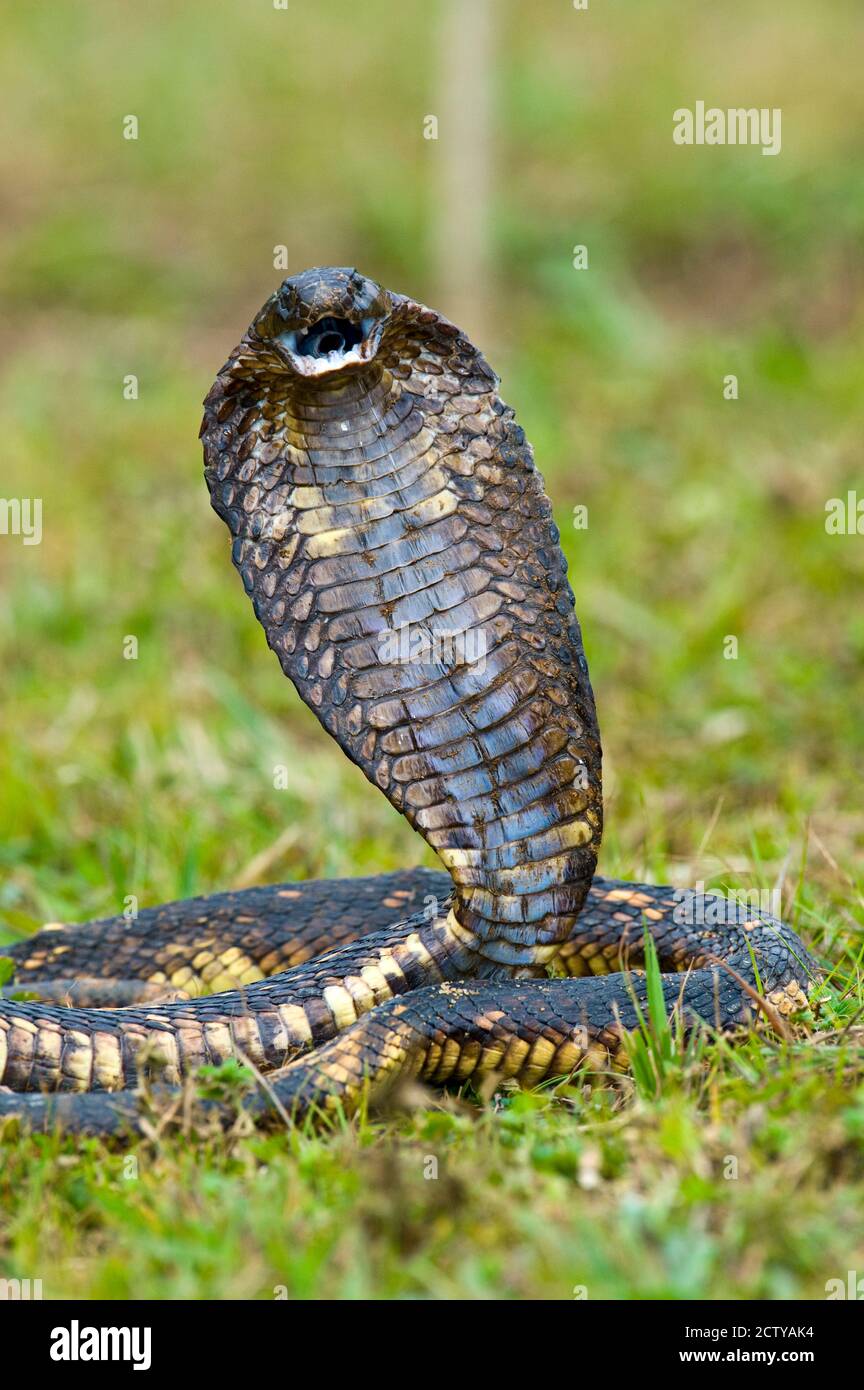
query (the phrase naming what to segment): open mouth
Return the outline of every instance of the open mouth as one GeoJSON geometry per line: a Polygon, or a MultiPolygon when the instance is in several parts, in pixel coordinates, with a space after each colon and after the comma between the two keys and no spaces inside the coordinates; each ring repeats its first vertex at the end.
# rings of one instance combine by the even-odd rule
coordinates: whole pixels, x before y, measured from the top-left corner
{"type": "Polygon", "coordinates": [[[372,318],[362,319],[359,323],[343,318],[328,315],[313,323],[308,329],[285,332],[279,335],[277,342],[296,371],[308,376],[320,376],[349,366],[368,362],[373,357],[380,338],[380,320],[372,318]]]}
{"type": "Polygon", "coordinates": [[[300,356],[327,357],[335,353],[344,354],[349,347],[354,347],[362,342],[363,336],[361,326],[348,320],[328,316],[320,320],[298,338],[296,350],[300,356]]]}

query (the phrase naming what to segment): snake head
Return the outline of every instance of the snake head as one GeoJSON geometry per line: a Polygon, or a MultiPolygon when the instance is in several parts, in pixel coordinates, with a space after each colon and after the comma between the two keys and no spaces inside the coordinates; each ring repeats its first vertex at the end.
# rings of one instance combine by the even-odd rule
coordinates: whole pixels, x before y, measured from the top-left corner
{"type": "Polygon", "coordinates": [[[255,318],[251,331],[293,372],[303,377],[322,378],[367,364],[375,357],[392,303],[388,291],[350,267],[321,267],[286,279],[255,318]]]}

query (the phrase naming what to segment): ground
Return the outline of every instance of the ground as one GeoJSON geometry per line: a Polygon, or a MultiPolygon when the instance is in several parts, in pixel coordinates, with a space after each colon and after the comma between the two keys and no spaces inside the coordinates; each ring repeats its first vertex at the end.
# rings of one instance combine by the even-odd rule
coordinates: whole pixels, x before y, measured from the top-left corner
{"type": "MultiPolygon", "coordinates": [[[[864,534],[828,534],[825,504],[864,493],[862,324],[860,16],[847,4],[734,4],[699,15],[661,0],[612,14],[510,11],[498,37],[499,161],[485,347],[536,451],[562,530],[604,732],[607,825],[601,870],[635,880],[779,892],[784,913],[828,970],[818,1016],[800,1021],[792,1037],[682,1052],[661,1035],[642,1042],[635,1077],[517,1097],[413,1098],[409,1112],[314,1133],[146,1143],[133,1152],[8,1134],[0,1155],[0,1276],[42,1279],[45,1297],[824,1297],[826,1281],[864,1272],[861,805],[864,534]],[[679,148],[671,140],[671,112],[698,99],[783,107],[783,150],[679,148]],[[574,244],[589,246],[588,270],[572,268],[574,244]]],[[[353,262],[394,288],[436,301],[426,224],[436,213],[421,120],[436,100],[423,66],[432,11],[411,0],[391,26],[378,0],[359,17],[344,3],[295,20],[289,41],[273,37],[274,12],[195,2],[183,7],[29,7],[15,15],[2,77],[21,135],[0,154],[13,199],[1,256],[10,314],[1,332],[2,496],[43,499],[42,544],[1,535],[0,943],[54,920],[76,920],[237,884],[433,863],[422,843],[329,742],[280,675],[230,565],[221,524],[209,511],[196,438],[202,399],[219,365],[275,282],[273,245],[289,244],[291,266],[353,262]],[[322,100],[320,45],[332,54],[335,102],[322,100]],[[121,118],[139,112],[140,141],[122,141],[121,118]]]]}

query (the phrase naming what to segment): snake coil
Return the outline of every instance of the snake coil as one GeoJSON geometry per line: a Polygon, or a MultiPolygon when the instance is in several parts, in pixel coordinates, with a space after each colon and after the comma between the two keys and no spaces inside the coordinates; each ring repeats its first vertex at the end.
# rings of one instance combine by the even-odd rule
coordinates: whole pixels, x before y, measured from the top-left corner
{"type": "Polygon", "coordinates": [[[435,850],[446,871],[261,889],[150,910],[131,931],[114,920],[40,935],[15,950],[17,985],[43,989],[43,1003],[0,1002],[0,1081],[21,1095],[0,1096],[0,1112],[101,1133],[136,1124],[136,1102],[128,1093],[147,1072],[174,1084],[201,1064],[240,1053],[271,1075],[258,1107],[354,1106],[367,1083],[376,1094],[405,1074],[439,1082],[498,1072],[530,1083],[581,1065],[620,1061],[624,1034],[638,1018],[645,986],[619,969],[643,962],[643,929],[651,931],[663,966],[665,998],[690,1027],[695,1017],[726,1030],[750,1019],[757,985],[782,1015],[804,1004],[813,963],[788,927],[730,903],[719,917],[691,894],[686,913],[671,890],[594,878],[602,827],[601,746],[588,669],[551,507],[523,432],[497,393],[497,377],[465,335],[435,312],[346,268],[326,268],[288,278],[260,311],[207,395],[202,431],[206,478],[213,506],[232,534],[232,557],[280,666],[329,734],[435,850]],[[171,988],[224,990],[202,999],[146,1000],[171,988]],[[128,1005],[103,1009],[56,1005],[60,989],[91,1003],[128,1005]],[[430,898],[434,905],[392,924],[394,907],[416,908],[430,898]],[[575,978],[549,980],[550,966],[575,978]]]}

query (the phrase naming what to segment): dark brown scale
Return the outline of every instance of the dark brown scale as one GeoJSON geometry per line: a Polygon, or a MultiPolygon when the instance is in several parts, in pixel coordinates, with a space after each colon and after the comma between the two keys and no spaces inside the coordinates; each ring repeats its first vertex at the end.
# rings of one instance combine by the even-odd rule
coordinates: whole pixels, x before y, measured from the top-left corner
{"type": "Polygon", "coordinates": [[[117,981],[146,981],[158,989],[182,989],[194,994],[252,984],[422,911],[428,901],[445,902],[452,887],[446,875],[421,868],[349,880],[315,880],[244,889],[142,909],[132,922],[120,916],[77,926],[48,929],[17,944],[0,948],[0,953],[16,962],[15,982],[9,993],[49,981],[100,978],[108,962],[117,981]]]}
{"type": "MultiPolygon", "coordinates": [[[[351,269],[331,268],[289,278],[258,314],[206,397],[202,434],[211,502],[232,533],[232,556],[270,644],[301,697],[352,760],[438,852],[449,876],[421,870],[369,880],[277,886],[153,909],[130,926],[119,919],[41,935],[14,949],[18,985],[105,1003],[151,998],[150,990],[226,990],[205,998],[99,1010],[0,1000],[0,1083],[18,1090],[108,1090],[132,1086],[145,1069],[173,1083],[200,1065],[238,1052],[271,1073],[272,1092],[299,1113],[313,1104],[356,1104],[367,1079],[376,1094],[403,1074],[441,1083],[499,1072],[528,1084],[586,1063],[619,1064],[623,1028],[635,1021],[631,982],[622,977],[544,981],[549,964],[574,976],[603,976],[641,962],[645,929],[654,937],[664,970],[692,973],[665,983],[667,1003],[726,1030],[752,1019],[751,998],[737,981],[758,979],[773,1009],[787,1014],[805,1002],[812,964],[795,936],[780,923],[734,907],[722,928],[700,925],[706,900],[694,899],[687,919],[671,890],[592,878],[602,830],[601,748],[588,672],[558,535],[532,454],[483,357],[454,326],[410,299],[389,293],[351,269]]],[[[129,1099],[0,1097],[0,1113],[104,1133],[135,1122],[129,1099]]]]}

